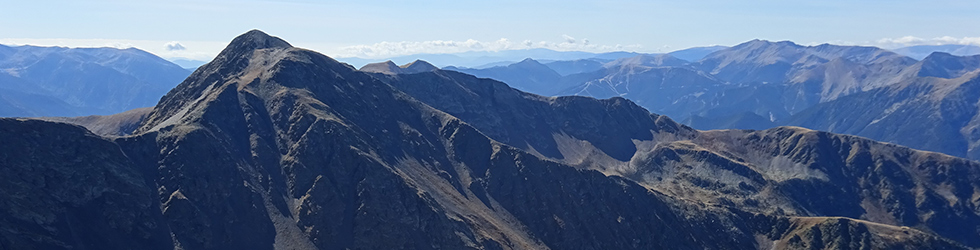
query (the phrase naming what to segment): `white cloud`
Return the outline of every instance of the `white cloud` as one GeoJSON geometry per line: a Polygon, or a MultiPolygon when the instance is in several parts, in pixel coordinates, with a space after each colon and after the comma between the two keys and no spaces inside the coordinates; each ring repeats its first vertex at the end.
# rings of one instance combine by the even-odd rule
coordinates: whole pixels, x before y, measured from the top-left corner
{"type": "Polygon", "coordinates": [[[107,47],[119,49],[125,49],[132,48],[136,47],[136,46],[130,43],[124,42],[108,42],[110,43],[106,43],[101,47],[107,47]]]}
{"type": "Polygon", "coordinates": [[[172,41],[165,44],[164,45],[165,49],[168,51],[180,51],[187,50],[185,49],[187,48],[177,41],[172,41]]]}
{"type": "Polygon", "coordinates": [[[893,38],[883,38],[874,42],[874,45],[886,48],[893,48],[918,45],[938,45],[949,44],[972,45],[980,45],[980,37],[965,37],[959,38],[948,36],[929,38],[923,38],[912,36],[903,36],[905,37],[893,38]]]}
{"type": "Polygon", "coordinates": [[[573,44],[577,41],[576,40],[575,38],[568,35],[562,35],[562,36],[566,43],[573,44]]]}
{"type": "Polygon", "coordinates": [[[518,43],[506,38],[502,38],[492,41],[481,41],[470,39],[464,41],[440,40],[414,42],[410,41],[392,42],[383,42],[366,45],[357,45],[341,47],[336,56],[341,57],[357,57],[374,59],[416,54],[447,54],[471,51],[494,51],[541,48],[563,51],[573,51],[604,52],[626,50],[635,51],[641,49],[642,45],[605,45],[593,44],[587,39],[577,39],[568,35],[561,35],[561,42],[557,42],[524,40],[518,43]]]}

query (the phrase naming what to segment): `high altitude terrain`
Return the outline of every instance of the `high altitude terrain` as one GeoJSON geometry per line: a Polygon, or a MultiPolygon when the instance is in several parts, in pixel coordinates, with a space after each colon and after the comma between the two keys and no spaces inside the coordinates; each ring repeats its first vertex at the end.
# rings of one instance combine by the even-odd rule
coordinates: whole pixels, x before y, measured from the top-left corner
{"type": "Polygon", "coordinates": [[[190,71],[147,52],[133,48],[127,49],[103,48],[80,48],[17,46],[13,47],[0,45],[0,117],[78,116],[83,115],[105,115],[117,113],[136,108],[150,107],[156,104],[160,98],[189,75],[190,71]]]}
{"type": "Polygon", "coordinates": [[[0,215],[0,247],[14,249],[52,248],[119,249],[791,249],[962,249],[980,246],[980,163],[860,138],[790,127],[759,131],[698,131],[652,113],[623,98],[545,97],[518,91],[500,82],[437,69],[409,74],[390,72],[428,65],[418,62],[379,73],[364,72],[313,51],[298,48],[254,29],[236,38],[213,61],[194,72],[141,118],[130,136],[104,138],[76,125],[27,119],[0,119],[0,215]]]}
{"type": "MultiPolygon", "coordinates": [[[[722,48],[690,63],[670,55],[641,55],[592,66],[592,70],[583,69],[573,74],[558,74],[550,65],[563,69],[574,62],[535,63],[530,59],[512,65],[482,69],[445,68],[504,81],[522,90],[545,95],[580,95],[600,98],[625,97],[656,113],[667,115],[687,125],[702,129],[768,129],[783,124],[868,137],[873,139],[980,160],[975,148],[979,145],[973,122],[980,98],[970,86],[980,68],[978,56],[959,56],[937,51],[920,61],[882,49],[871,47],[827,45],[803,46],[791,43],[755,40],[729,48],[722,48]]],[[[943,48],[924,46],[900,50],[930,51],[943,48]]],[[[971,46],[946,46],[962,54],[971,46]]]]}

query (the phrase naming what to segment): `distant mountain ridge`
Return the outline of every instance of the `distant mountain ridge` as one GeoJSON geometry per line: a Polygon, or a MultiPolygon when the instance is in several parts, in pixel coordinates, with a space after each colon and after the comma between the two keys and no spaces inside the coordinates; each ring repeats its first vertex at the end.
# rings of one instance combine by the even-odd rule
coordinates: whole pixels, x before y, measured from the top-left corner
{"type": "Polygon", "coordinates": [[[698,61],[710,54],[717,51],[729,48],[728,46],[724,46],[716,45],[717,46],[696,47],[670,52],[668,54],[675,57],[686,61],[693,62],[698,61]]]}
{"type": "Polygon", "coordinates": [[[557,91],[554,83],[558,81],[563,76],[548,66],[530,58],[527,58],[519,62],[505,66],[500,66],[482,69],[459,68],[450,66],[443,69],[462,72],[482,77],[485,77],[509,83],[516,88],[533,93],[547,93],[557,91]]]}
{"type": "Polygon", "coordinates": [[[374,73],[397,74],[406,74],[426,72],[438,69],[427,62],[419,60],[414,61],[414,62],[399,66],[390,61],[380,63],[376,63],[368,64],[364,66],[359,69],[361,71],[374,73]]]}
{"type": "Polygon", "coordinates": [[[971,108],[976,101],[968,91],[969,76],[980,70],[980,55],[958,56],[943,52],[934,52],[920,61],[882,49],[872,47],[831,45],[803,46],[786,41],[776,42],[754,40],[729,48],[719,49],[698,61],[689,63],[663,55],[641,55],[604,63],[593,60],[548,62],[566,73],[558,77],[544,69],[532,70],[525,63],[477,70],[450,67],[444,68],[510,83],[515,88],[548,96],[579,95],[601,98],[625,97],[654,112],[666,115],[700,129],[765,129],[780,125],[791,125],[856,135],[972,159],[980,159],[976,144],[978,136],[972,134],[971,108]],[[923,121],[911,123],[907,120],[911,114],[923,121]],[[909,135],[913,131],[932,131],[909,135]],[[896,134],[896,129],[909,131],[896,134]],[[942,89],[940,96],[934,89],[942,89]],[[890,115],[893,111],[904,115],[890,115]]]}
{"type": "Polygon", "coordinates": [[[545,95],[582,95],[604,98],[619,96],[628,98],[655,112],[665,114],[683,121],[695,115],[710,120],[735,113],[750,112],[769,121],[735,123],[757,128],[773,124],[817,103],[829,101],[842,96],[886,85],[893,81],[905,67],[915,64],[915,60],[884,50],[872,47],[840,46],[831,45],[803,46],[786,41],[776,42],[754,40],[732,47],[698,48],[703,52],[712,51],[693,63],[674,57],[670,54],[654,55],[641,55],[619,59],[597,66],[597,61],[578,61],[578,66],[569,62],[556,61],[549,64],[563,70],[558,79],[545,70],[514,70],[522,65],[481,69],[471,69],[451,67],[444,68],[504,81],[519,89],[545,95]],[[528,87],[529,83],[539,87],[528,87]]]}
{"type": "Polygon", "coordinates": [[[188,75],[190,71],[147,52],[138,49],[45,47],[25,46],[11,47],[0,45],[0,89],[6,89],[0,96],[0,116],[70,116],[100,114],[105,115],[117,113],[136,108],[153,106],[168,91],[188,75]],[[37,100],[48,100],[43,102],[34,102],[37,100]]]}
{"type": "Polygon", "coordinates": [[[913,77],[907,78],[895,84],[842,98],[817,105],[793,116],[786,124],[810,127],[816,129],[864,136],[878,140],[896,143],[920,149],[941,152],[956,156],[980,160],[980,133],[977,129],[980,125],[980,120],[977,116],[980,88],[980,69],[979,56],[959,57],[937,51],[908,69],[913,77]]]}
{"type": "MultiPolygon", "coordinates": [[[[452,66],[462,68],[483,68],[488,65],[500,66],[501,62],[516,62],[529,58],[544,62],[557,61],[570,61],[588,59],[592,59],[605,62],[627,57],[631,57],[647,53],[620,51],[600,53],[577,51],[558,51],[540,48],[525,49],[494,51],[473,51],[451,54],[417,54],[378,59],[371,59],[352,57],[336,58],[340,61],[345,62],[357,67],[381,61],[410,62],[417,60],[423,60],[439,67],[452,66]]],[[[708,47],[695,47],[669,52],[674,56],[687,61],[695,61],[712,52],[725,48],[725,46],[710,46],[708,47]]],[[[653,54],[664,54],[662,53],[649,53],[653,54]]]]}
{"type": "Polygon", "coordinates": [[[915,59],[920,60],[935,52],[942,52],[958,56],[971,56],[980,54],[980,46],[974,45],[965,45],[950,44],[946,45],[921,45],[898,48],[891,50],[897,53],[908,56],[915,59]]]}

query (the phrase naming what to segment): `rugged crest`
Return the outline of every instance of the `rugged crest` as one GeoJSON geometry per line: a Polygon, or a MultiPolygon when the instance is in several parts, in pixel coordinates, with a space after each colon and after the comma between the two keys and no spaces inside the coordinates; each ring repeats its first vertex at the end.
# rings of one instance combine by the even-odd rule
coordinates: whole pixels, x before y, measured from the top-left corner
{"type": "Polygon", "coordinates": [[[980,165],[973,161],[876,142],[867,139],[791,127],[783,127],[760,131],[723,130],[715,131],[697,131],[676,123],[663,116],[643,115],[645,111],[623,99],[595,100],[578,97],[542,97],[513,90],[499,83],[447,71],[420,75],[402,75],[387,78],[387,82],[429,104],[468,122],[491,137],[512,145],[528,145],[520,147],[546,158],[580,168],[597,170],[610,175],[622,176],[670,196],[762,214],[797,216],[840,216],[899,226],[909,226],[936,233],[971,245],[980,244],[974,240],[979,233],[959,229],[980,226],[980,210],[975,198],[980,187],[980,165]],[[534,140],[513,140],[517,137],[534,140]]]}

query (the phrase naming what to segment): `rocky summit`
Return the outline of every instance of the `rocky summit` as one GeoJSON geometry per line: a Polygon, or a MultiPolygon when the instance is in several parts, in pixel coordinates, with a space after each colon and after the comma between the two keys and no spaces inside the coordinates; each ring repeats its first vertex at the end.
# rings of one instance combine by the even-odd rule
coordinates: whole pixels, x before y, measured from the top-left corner
{"type": "Polygon", "coordinates": [[[361,71],[316,52],[295,47],[255,29],[235,38],[213,61],[201,67],[159,101],[153,109],[96,122],[104,137],[77,125],[29,119],[0,119],[0,249],[965,249],[980,247],[980,162],[853,137],[787,126],[760,131],[725,130],[699,131],[652,113],[623,98],[544,97],[515,90],[500,82],[437,69],[421,61],[404,66],[377,65],[383,71],[361,71]],[[109,123],[134,129],[126,134],[107,127],[109,123]]]}

